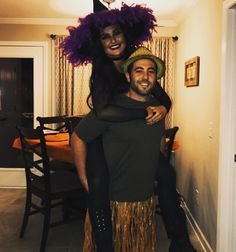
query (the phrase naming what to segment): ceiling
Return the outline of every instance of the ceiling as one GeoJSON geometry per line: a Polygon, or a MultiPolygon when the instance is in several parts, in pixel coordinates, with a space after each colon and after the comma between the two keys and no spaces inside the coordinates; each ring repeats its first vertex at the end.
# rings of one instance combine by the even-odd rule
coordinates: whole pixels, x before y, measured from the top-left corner
{"type": "MultiPolygon", "coordinates": [[[[93,8],[92,0],[23,0],[19,1],[13,0],[0,0],[0,23],[28,23],[61,24],[75,23],[78,17],[82,17],[92,12],[93,8]]],[[[135,0],[116,0],[115,3],[111,4],[111,7],[117,7],[121,6],[121,2],[124,2],[130,5],[134,3],[137,4],[141,4],[145,3],[147,7],[153,9],[159,23],[160,24],[164,22],[170,26],[176,26],[196,3],[198,0],[135,0]]]]}

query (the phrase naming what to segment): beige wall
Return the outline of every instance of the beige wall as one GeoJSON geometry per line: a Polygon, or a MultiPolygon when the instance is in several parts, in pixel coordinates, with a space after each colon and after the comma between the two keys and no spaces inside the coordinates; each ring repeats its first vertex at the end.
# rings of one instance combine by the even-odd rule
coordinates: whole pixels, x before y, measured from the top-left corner
{"type": "Polygon", "coordinates": [[[178,188],[184,196],[187,202],[189,208],[194,217],[214,251],[216,246],[217,206],[218,180],[218,160],[219,138],[220,87],[221,42],[222,0],[199,0],[198,3],[179,27],[179,38],[177,48],[176,81],[174,101],[174,124],[180,127],[177,137],[180,142],[181,147],[176,154],[176,165],[178,181],[178,188]],[[200,83],[198,87],[192,87],[186,88],[184,85],[184,62],[196,56],[200,56],[200,83]]]}
{"type": "Polygon", "coordinates": [[[4,41],[8,40],[17,41],[50,41],[49,35],[52,34],[58,34],[60,35],[67,34],[66,27],[67,26],[45,25],[14,25],[0,24],[0,40],[4,41]]]}
{"type": "Polygon", "coordinates": [[[158,31],[152,35],[154,36],[165,37],[169,37],[178,36],[178,32],[177,34],[178,30],[177,27],[158,27],[156,30],[158,31]]]}

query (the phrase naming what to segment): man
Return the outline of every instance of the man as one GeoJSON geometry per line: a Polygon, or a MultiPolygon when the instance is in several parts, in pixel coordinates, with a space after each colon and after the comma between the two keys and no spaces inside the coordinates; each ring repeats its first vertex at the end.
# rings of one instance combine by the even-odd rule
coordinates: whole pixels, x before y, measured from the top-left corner
{"type": "MultiPolygon", "coordinates": [[[[90,112],[88,116],[80,123],[72,137],[72,144],[75,156],[75,160],[80,176],[85,164],[85,160],[81,160],[81,151],[84,150],[82,146],[102,134],[105,154],[109,170],[110,177],[109,194],[111,202],[114,240],[114,250],[127,252],[156,251],[156,231],[155,200],[153,199],[155,175],[158,163],[158,159],[161,139],[164,129],[164,120],[152,125],[147,125],[144,120],[137,120],[119,123],[114,123],[102,121],[95,116],[94,112],[90,112]]],[[[127,93],[120,95],[115,98],[115,103],[129,108],[146,108],[147,106],[158,105],[158,101],[152,97],[151,91],[157,80],[157,75],[164,70],[164,63],[158,58],[150,53],[148,49],[141,47],[132,54],[125,63],[123,68],[127,79],[130,84],[130,88],[127,93]]],[[[91,251],[91,239],[86,239],[89,235],[85,229],[85,238],[84,251],[88,252],[91,251]]],[[[88,186],[85,182],[85,186],[89,190],[88,186]]]]}

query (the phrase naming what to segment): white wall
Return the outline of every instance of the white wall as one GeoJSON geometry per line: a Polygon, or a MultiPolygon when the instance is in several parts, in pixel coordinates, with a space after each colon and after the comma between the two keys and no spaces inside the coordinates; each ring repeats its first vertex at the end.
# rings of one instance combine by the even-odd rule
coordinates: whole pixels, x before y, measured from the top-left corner
{"type": "Polygon", "coordinates": [[[219,138],[220,81],[221,47],[222,0],[199,0],[198,4],[196,5],[179,27],[179,37],[177,49],[176,80],[174,103],[174,125],[178,125],[180,129],[177,136],[181,146],[176,153],[176,166],[179,189],[186,199],[188,207],[200,228],[210,244],[213,250],[215,250],[216,244],[217,204],[218,180],[218,160],[219,138]],[[200,56],[200,84],[196,87],[184,87],[184,62],[196,56],[200,56]]]}

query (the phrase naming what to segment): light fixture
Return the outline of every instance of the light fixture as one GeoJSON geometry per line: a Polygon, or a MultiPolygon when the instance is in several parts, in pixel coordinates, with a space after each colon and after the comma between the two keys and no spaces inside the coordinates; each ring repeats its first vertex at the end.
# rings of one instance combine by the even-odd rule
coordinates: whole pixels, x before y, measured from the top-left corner
{"type": "Polygon", "coordinates": [[[109,8],[111,3],[115,2],[115,0],[101,0],[104,2],[108,4],[108,8],[109,8]]]}

